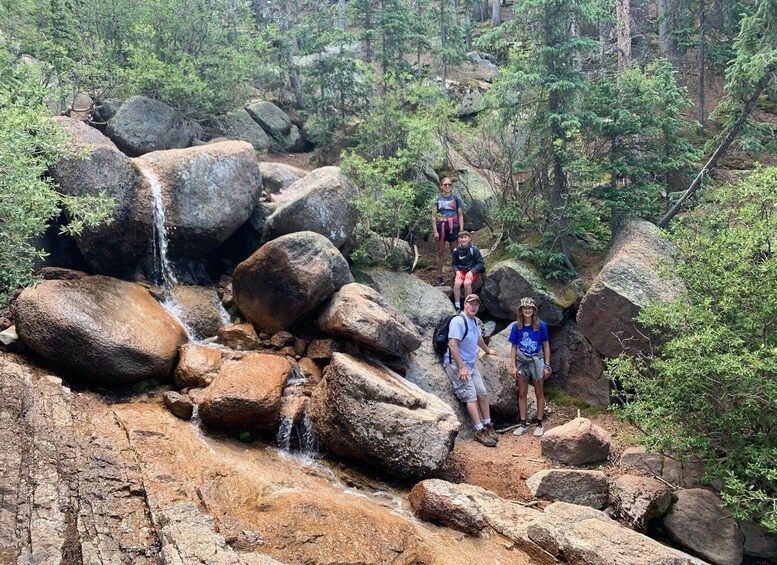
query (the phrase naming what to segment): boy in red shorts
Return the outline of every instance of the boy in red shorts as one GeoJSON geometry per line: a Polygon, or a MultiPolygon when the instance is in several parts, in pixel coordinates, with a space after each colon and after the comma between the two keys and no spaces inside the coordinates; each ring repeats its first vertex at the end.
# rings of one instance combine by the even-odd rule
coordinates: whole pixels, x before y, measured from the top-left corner
{"type": "Polygon", "coordinates": [[[485,270],[484,260],[479,249],[471,243],[471,236],[469,232],[465,231],[460,231],[458,235],[458,246],[452,251],[453,269],[455,273],[455,278],[453,287],[454,299],[454,305],[457,312],[461,310],[460,298],[463,285],[465,295],[472,295],[472,285],[485,270]]]}

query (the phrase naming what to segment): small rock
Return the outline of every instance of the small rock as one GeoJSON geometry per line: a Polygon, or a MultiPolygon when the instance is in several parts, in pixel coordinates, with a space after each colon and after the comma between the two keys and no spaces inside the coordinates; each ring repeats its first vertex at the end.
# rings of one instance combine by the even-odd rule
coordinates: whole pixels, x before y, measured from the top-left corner
{"type": "Polygon", "coordinates": [[[537,472],[526,481],[526,485],[535,497],[551,499],[601,509],[607,505],[609,496],[607,478],[603,472],[599,471],[576,470],[572,469],[548,469],[537,472]]]}
{"type": "Polygon", "coordinates": [[[416,484],[409,494],[409,501],[417,517],[423,520],[438,522],[443,525],[470,534],[477,534],[486,526],[482,514],[470,498],[459,492],[456,485],[437,479],[429,479],[416,484]]]}
{"type": "Polygon", "coordinates": [[[565,424],[551,429],[542,436],[541,443],[541,448],[543,455],[565,464],[575,466],[593,462],[606,460],[609,454],[610,444],[610,435],[603,429],[585,418],[577,418],[565,424]]]}
{"type": "Polygon", "coordinates": [[[664,514],[671,504],[671,493],[668,487],[662,482],[652,478],[632,475],[622,475],[613,481],[612,488],[613,499],[620,515],[627,520],[637,531],[644,531],[651,520],[664,514]]]}
{"type": "Polygon", "coordinates": [[[173,414],[177,417],[184,420],[191,420],[193,413],[194,405],[191,398],[187,395],[183,395],[173,391],[168,391],[163,394],[163,399],[164,403],[173,414]]]}
{"type": "Polygon", "coordinates": [[[259,345],[259,339],[253,326],[249,323],[243,323],[219,328],[218,333],[220,342],[227,347],[239,350],[249,350],[256,349],[259,345]]]}

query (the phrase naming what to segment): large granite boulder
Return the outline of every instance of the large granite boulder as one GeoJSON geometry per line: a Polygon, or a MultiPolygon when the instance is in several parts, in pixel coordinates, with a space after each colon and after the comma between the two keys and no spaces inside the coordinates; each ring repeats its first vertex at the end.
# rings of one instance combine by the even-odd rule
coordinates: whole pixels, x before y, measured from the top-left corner
{"type": "Polygon", "coordinates": [[[198,124],[187,119],[181,114],[164,103],[141,96],[132,96],[125,101],[108,123],[105,132],[123,152],[131,156],[139,156],[154,151],[188,147],[201,135],[201,129],[198,124]]]}
{"type": "Polygon", "coordinates": [[[288,188],[298,180],[306,176],[309,172],[303,169],[282,163],[266,162],[260,162],[260,168],[263,180],[263,186],[268,193],[277,194],[288,188]]]}
{"type": "Polygon", "coordinates": [[[716,565],[735,565],[741,563],[743,558],[743,535],[737,523],[728,511],[722,508],[723,502],[714,492],[704,489],[687,489],[675,491],[676,500],[669,513],[664,518],[664,526],[668,533],[677,543],[716,565]]]}
{"type": "Polygon", "coordinates": [[[625,449],[620,458],[619,465],[625,468],[633,468],[660,478],[674,486],[690,487],[699,484],[704,472],[704,465],[699,461],[681,461],[675,458],[652,452],[648,452],[644,446],[636,446],[625,449]]]}
{"type": "Polygon", "coordinates": [[[550,336],[551,358],[551,365],[553,369],[552,382],[559,385],[568,394],[592,406],[607,407],[610,402],[610,381],[604,376],[604,363],[600,354],[582,335],[574,322],[570,320],[550,336]]]}
{"type": "Polygon", "coordinates": [[[614,357],[623,352],[649,354],[650,338],[646,330],[633,320],[641,310],[652,302],[673,303],[684,286],[677,278],[661,275],[662,264],[670,265],[675,249],[658,227],[647,221],[636,219],[629,219],[624,221],[614,234],[605,260],[605,264],[581,302],[577,317],[577,321],[580,331],[603,356],[614,357]]]}
{"type": "Polygon", "coordinates": [[[283,356],[249,352],[240,361],[225,361],[219,374],[205,390],[199,398],[199,415],[204,424],[211,427],[245,427],[267,429],[276,429],[280,415],[282,393],[292,368],[288,360],[283,356]]]}
{"type": "Polygon", "coordinates": [[[593,462],[604,461],[609,457],[610,443],[610,435],[603,429],[586,418],[578,417],[562,425],[548,430],[541,438],[541,449],[544,456],[567,465],[577,466],[593,462]]]}
{"type": "Polygon", "coordinates": [[[398,269],[408,269],[412,266],[415,256],[410,244],[405,240],[394,237],[384,237],[375,232],[368,230],[359,244],[359,249],[364,255],[362,263],[372,265],[383,265],[398,269]]]}
{"type": "Polygon", "coordinates": [[[58,185],[61,192],[70,196],[96,196],[102,192],[114,202],[111,214],[111,222],[103,224],[94,229],[87,229],[75,237],[79,249],[91,269],[97,273],[118,275],[131,272],[139,260],[146,254],[150,235],[148,220],[144,223],[135,208],[143,178],[130,159],[117,148],[112,141],[95,129],[82,122],[72,118],[58,117],[56,121],[71,137],[68,154],[50,167],[49,172],[58,185]]]}
{"type": "Polygon", "coordinates": [[[427,479],[416,484],[410,492],[408,499],[417,517],[422,520],[438,522],[443,525],[470,534],[477,534],[486,526],[482,514],[473,501],[459,490],[458,485],[438,479],[427,479]]]}
{"type": "Polygon", "coordinates": [[[482,174],[468,163],[466,159],[451,149],[450,156],[453,168],[458,172],[453,177],[453,193],[458,195],[462,198],[464,205],[464,225],[467,230],[476,231],[489,225],[498,205],[497,192],[494,185],[482,174]]]}
{"type": "Polygon", "coordinates": [[[272,145],[272,140],[264,130],[249,114],[245,109],[241,108],[227,114],[219,120],[218,125],[221,132],[230,139],[240,140],[250,143],[256,151],[265,151],[272,145]]]}
{"type": "Polygon", "coordinates": [[[47,280],[33,288],[25,289],[14,303],[14,313],[17,332],[24,343],[37,353],[75,372],[86,380],[111,385],[130,383],[151,377],[168,378],[172,372],[177,356],[178,347],[186,342],[186,335],[181,325],[141,286],[103,276],[90,276],[75,280],[47,280]]]}
{"type": "Polygon", "coordinates": [[[261,330],[271,334],[287,328],[301,316],[320,306],[340,288],[353,280],[346,260],[326,237],[310,231],[305,231],[280,237],[264,245],[250,257],[238,265],[233,274],[233,290],[235,303],[247,320],[261,330]]]}
{"type": "Polygon", "coordinates": [[[777,557],[777,535],[770,532],[760,525],[753,522],[740,522],[740,528],[744,537],[744,555],[762,559],[771,559],[773,562],[777,557]]]}
{"type": "Polygon", "coordinates": [[[287,190],[293,195],[284,200],[267,219],[264,224],[264,240],[271,240],[283,235],[303,231],[313,231],[326,237],[338,248],[342,247],[350,237],[358,221],[357,211],[353,201],[358,190],[339,167],[323,167],[313,171],[293,184],[287,190]]]}
{"type": "Polygon", "coordinates": [[[608,482],[605,474],[601,471],[570,469],[544,469],[534,474],[526,480],[526,484],[533,496],[540,498],[546,498],[601,509],[605,507],[609,500],[608,482]]]}
{"type": "Polygon", "coordinates": [[[454,313],[454,308],[449,298],[437,287],[433,287],[417,277],[409,274],[383,269],[370,269],[358,273],[360,279],[366,284],[374,288],[395,308],[401,312],[411,320],[423,331],[433,330],[437,324],[443,317],[454,313]]]}
{"type": "Polygon", "coordinates": [[[207,387],[220,372],[223,362],[221,348],[205,346],[200,344],[186,343],[179,349],[179,360],[174,373],[174,382],[179,388],[207,387]]]}
{"type": "Polygon", "coordinates": [[[319,328],[330,334],[342,337],[376,351],[395,356],[402,356],[417,349],[421,343],[421,336],[408,318],[387,303],[379,293],[370,287],[357,283],[350,283],[340,288],[323,308],[318,320],[319,328]]]}
{"type": "Polygon", "coordinates": [[[309,406],[309,414],[317,439],[334,453],[373,464],[398,477],[411,478],[427,477],[440,469],[451,451],[459,425],[454,414],[446,404],[395,374],[346,354],[335,353],[321,383],[314,389],[309,406]]]}
{"type": "Polygon", "coordinates": [[[287,114],[273,103],[264,100],[251,103],[246,106],[246,110],[253,120],[263,128],[270,137],[277,138],[287,135],[290,131],[292,126],[292,122],[287,114]]]}
{"type": "Polygon", "coordinates": [[[626,520],[638,531],[645,531],[650,521],[661,516],[668,510],[672,500],[671,492],[666,484],[654,478],[625,474],[616,478],[611,485],[612,494],[616,509],[620,517],[626,520]]]}
{"type": "Polygon", "coordinates": [[[230,325],[229,315],[223,307],[215,289],[210,287],[187,285],[178,285],[173,290],[174,303],[179,319],[183,323],[193,339],[201,339],[216,336],[220,327],[230,325]]]}
{"type": "Polygon", "coordinates": [[[558,300],[547,287],[543,280],[533,267],[526,263],[518,260],[511,259],[497,263],[492,269],[484,282],[481,298],[489,313],[497,317],[516,321],[519,313],[520,299],[527,296],[532,297],[537,305],[539,315],[541,319],[551,326],[560,325],[564,318],[564,311],[558,300]]]}
{"type": "Polygon", "coordinates": [[[217,247],[249,219],[261,189],[261,177],[254,150],[249,143],[237,141],[227,141],[197,147],[154,152],[134,160],[145,174],[148,193],[140,204],[143,208],[150,236],[153,217],[151,196],[154,183],[158,183],[165,209],[165,224],[167,228],[171,257],[200,258],[217,247]]]}

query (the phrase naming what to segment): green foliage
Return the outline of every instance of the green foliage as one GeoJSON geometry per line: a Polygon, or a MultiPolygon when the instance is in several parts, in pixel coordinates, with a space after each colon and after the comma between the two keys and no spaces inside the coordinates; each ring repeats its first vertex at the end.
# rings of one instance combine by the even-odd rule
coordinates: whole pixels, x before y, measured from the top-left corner
{"type": "Polygon", "coordinates": [[[43,104],[44,91],[40,85],[41,79],[39,70],[23,65],[13,68],[11,55],[0,48],[0,67],[6,69],[0,81],[0,303],[4,303],[15,288],[32,284],[35,280],[33,269],[36,262],[46,255],[36,245],[35,239],[43,234],[50,220],[58,215],[63,208],[71,220],[64,230],[70,233],[78,233],[86,227],[92,227],[108,219],[112,202],[104,197],[69,197],[58,193],[53,183],[44,175],[47,167],[63,155],[70,139],[46,115],[48,111],[43,104]]]}
{"type": "Polygon", "coordinates": [[[608,365],[609,377],[619,379],[627,402],[622,410],[626,417],[645,432],[644,441],[651,449],[688,456],[697,454],[706,464],[708,478],[723,480],[723,496],[738,519],[755,519],[777,532],[777,382],[777,265],[777,168],[760,170],[741,183],[719,189],[712,200],[674,235],[682,257],[676,269],[688,287],[682,299],[673,305],[654,305],[642,311],[638,320],[660,338],[655,357],[648,359],[621,357],[608,365]]]}

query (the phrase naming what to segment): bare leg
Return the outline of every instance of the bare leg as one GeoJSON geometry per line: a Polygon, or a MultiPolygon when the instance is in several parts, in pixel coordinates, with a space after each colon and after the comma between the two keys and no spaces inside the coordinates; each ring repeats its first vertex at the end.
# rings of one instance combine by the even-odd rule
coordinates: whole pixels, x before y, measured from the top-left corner
{"type": "Polygon", "coordinates": [[[470,278],[466,278],[464,282],[464,286],[465,292],[467,296],[471,294],[472,294],[472,282],[470,278]]]}
{"type": "Polygon", "coordinates": [[[477,403],[479,407],[482,416],[486,421],[491,419],[490,413],[489,398],[486,394],[486,396],[477,396],[477,403]]]}
{"type": "Polygon", "coordinates": [[[542,420],[544,416],[544,381],[541,379],[534,381],[534,387],[537,403],[537,419],[542,420]]]}
{"type": "Polygon", "coordinates": [[[438,278],[442,278],[442,274],[443,266],[445,251],[445,243],[442,239],[442,233],[441,236],[436,242],[437,246],[437,265],[436,263],[437,270],[437,274],[438,278]]]}
{"type": "Polygon", "coordinates": [[[482,397],[478,397],[478,401],[471,401],[466,403],[467,412],[472,421],[475,426],[481,424],[481,420],[478,408],[479,400],[482,397]]]}
{"type": "Polygon", "coordinates": [[[454,281],[453,291],[454,297],[454,303],[460,303],[461,295],[462,282],[461,278],[457,274],[454,281]]]}
{"type": "Polygon", "coordinates": [[[527,409],[527,405],[528,383],[519,373],[518,380],[518,406],[519,414],[521,422],[526,421],[527,409]]]}

